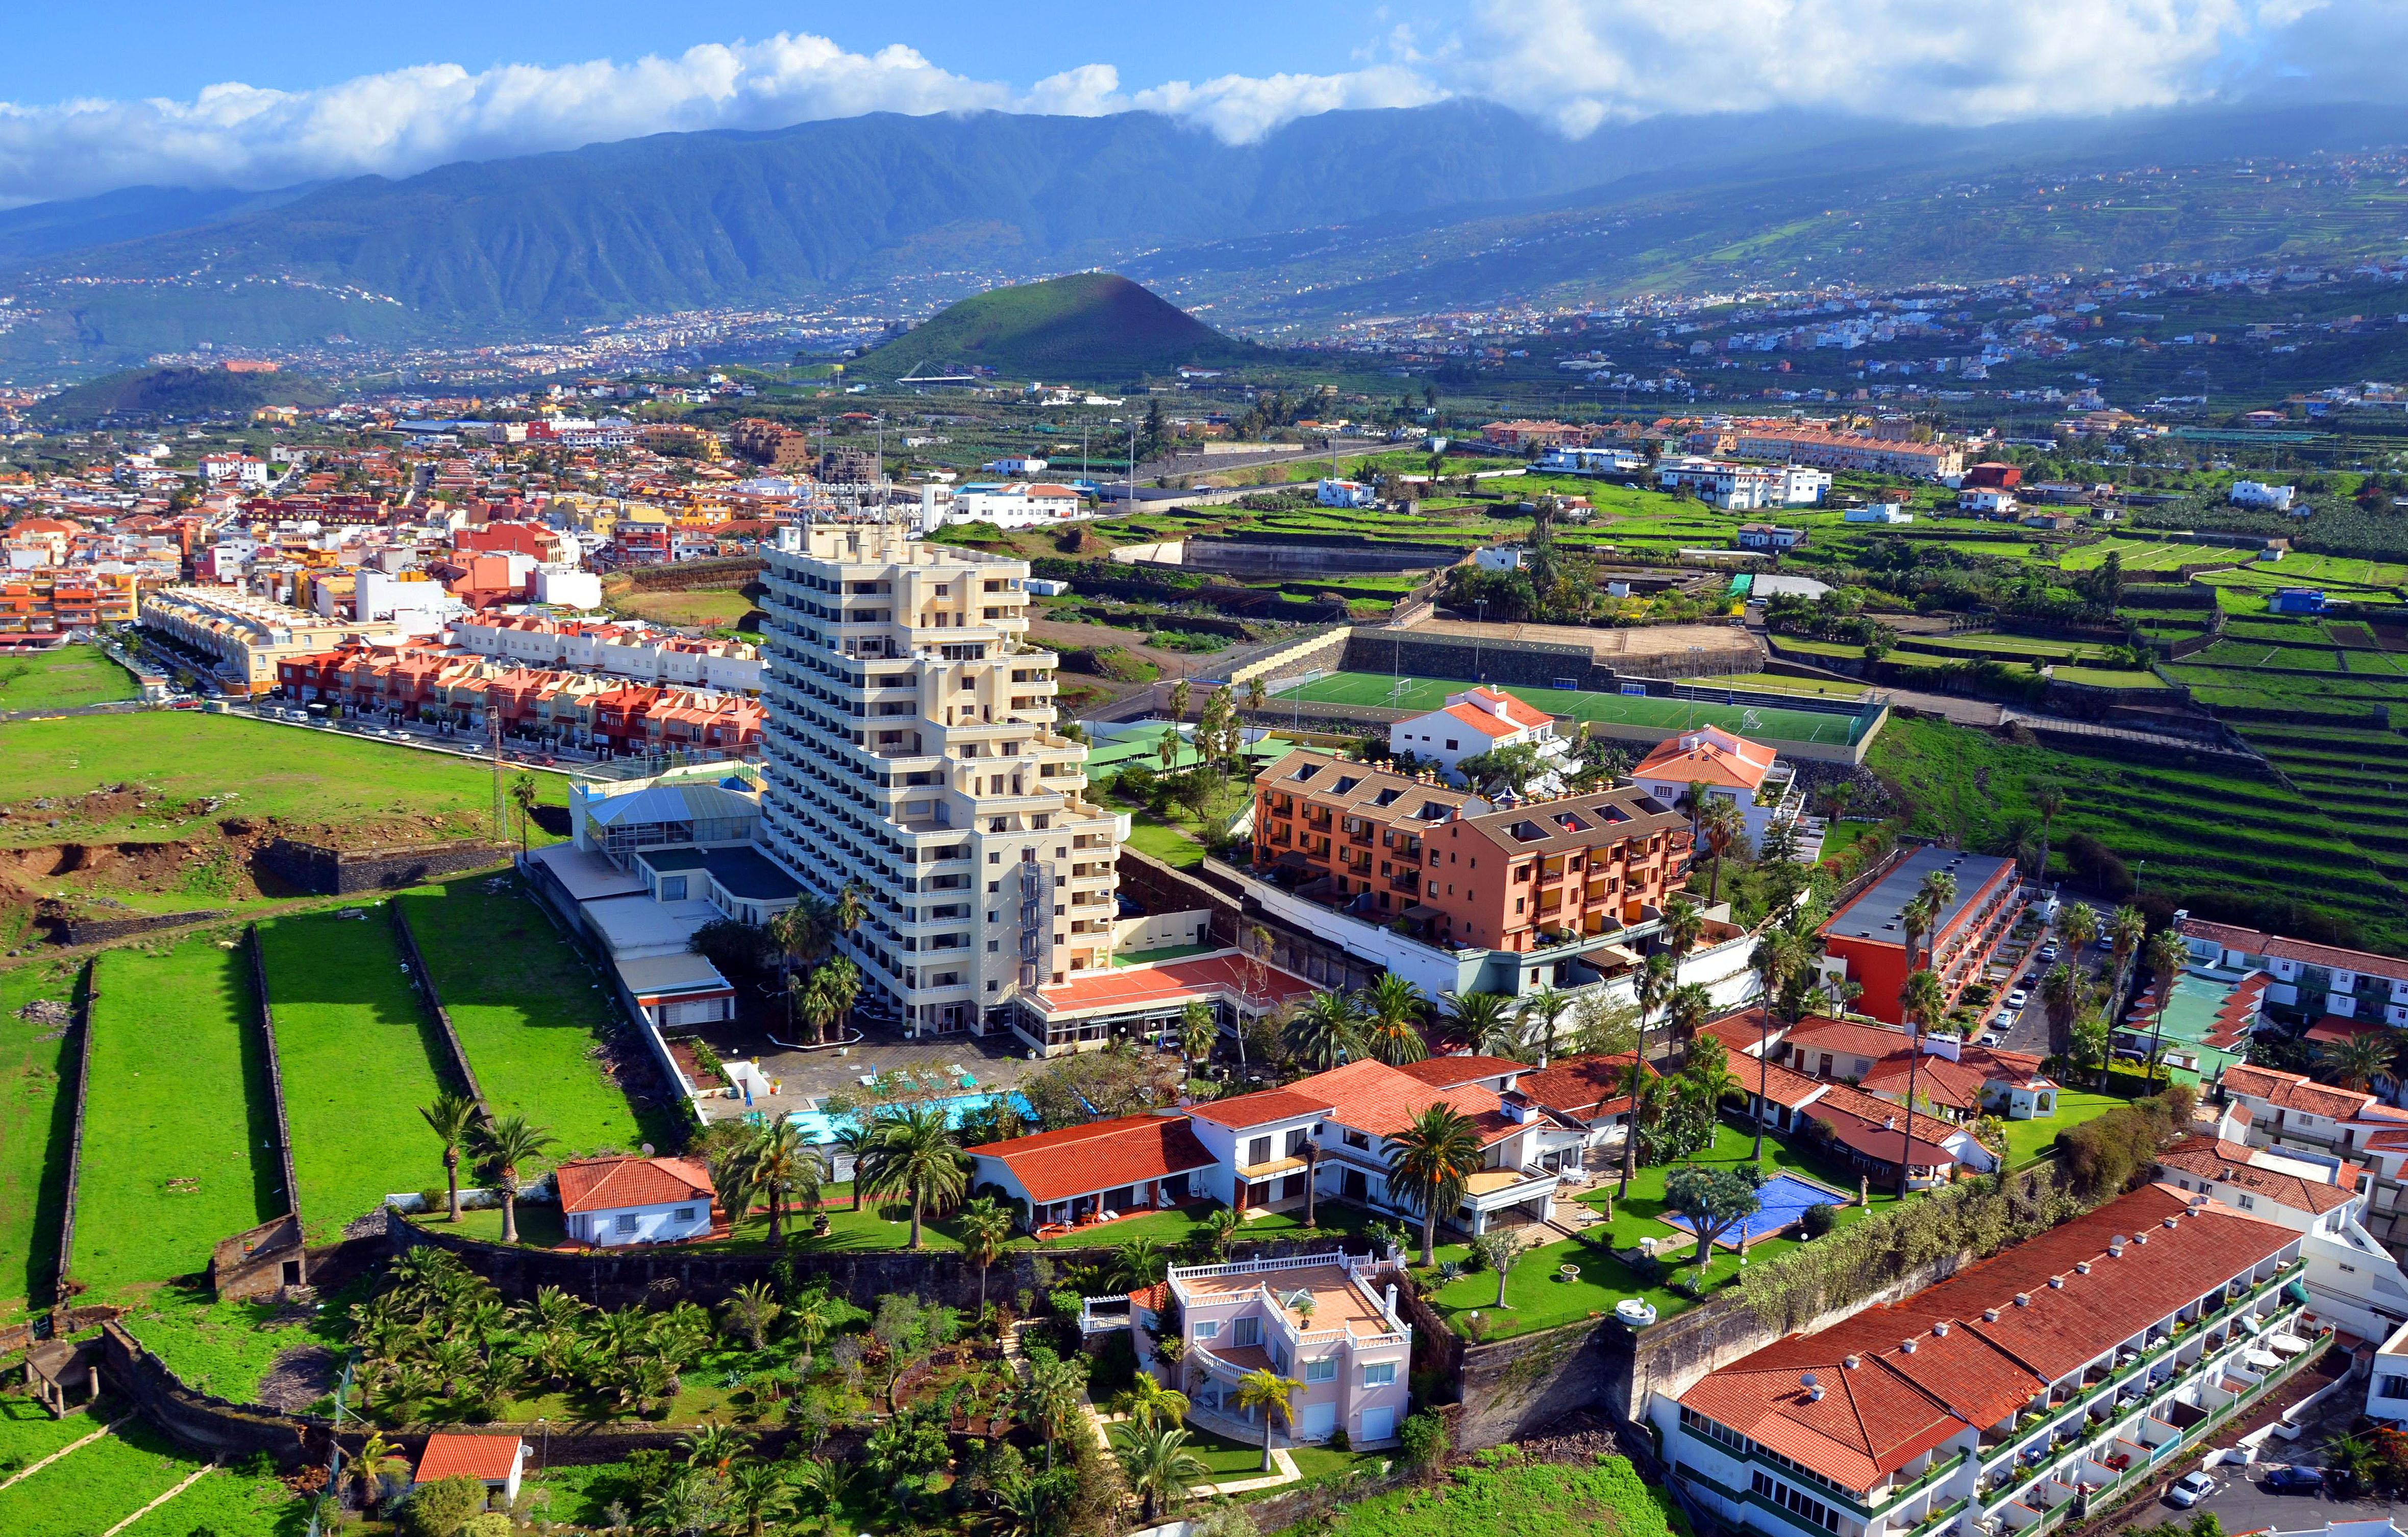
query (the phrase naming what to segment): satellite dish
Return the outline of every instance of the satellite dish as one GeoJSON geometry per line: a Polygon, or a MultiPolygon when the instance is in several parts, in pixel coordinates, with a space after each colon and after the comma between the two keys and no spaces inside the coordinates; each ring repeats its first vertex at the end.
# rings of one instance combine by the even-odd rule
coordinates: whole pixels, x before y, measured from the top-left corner
{"type": "Polygon", "coordinates": [[[640,1152],[642,1156],[649,1157],[654,1156],[655,1149],[652,1143],[645,1142],[640,1145],[640,1152]]]}
{"type": "Polygon", "coordinates": [[[1818,1385],[1817,1375],[1811,1371],[1802,1374],[1800,1381],[1801,1386],[1811,1389],[1818,1385]]]}

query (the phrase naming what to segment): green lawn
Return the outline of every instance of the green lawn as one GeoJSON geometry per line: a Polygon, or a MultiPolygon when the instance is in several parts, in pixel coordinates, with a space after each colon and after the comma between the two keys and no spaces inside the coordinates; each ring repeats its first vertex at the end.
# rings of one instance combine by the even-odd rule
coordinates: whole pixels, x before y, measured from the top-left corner
{"type": "Polygon", "coordinates": [[[2112,1109],[2129,1103],[2130,1097],[2063,1088],[2059,1088],[2057,1113],[2051,1118],[2006,1122],[2010,1168],[2019,1169],[2034,1162],[2053,1147],[2058,1135],[2112,1109]]]}
{"type": "MultiPolygon", "coordinates": [[[[1562,689],[1512,686],[1504,691],[1553,715],[1673,731],[1710,724],[1766,740],[1803,742],[1846,743],[1856,739],[1858,717],[1836,713],[1562,689]]],[[[1282,691],[1276,697],[1289,700],[1425,711],[1442,708],[1447,696],[1474,686],[1467,681],[1404,678],[1374,673],[1339,672],[1282,691]]]]}
{"type": "Polygon", "coordinates": [[[1178,812],[1178,822],[1156,817],[1142,810],[1132,812],[1132,825],[1127,845],[1175,868],[1191,869],[1201,865],[1207,851],[1192,833],[1193,825],[1178,812]]]}
{"type": "Polygon", "coordinates": [[[350,1221],[380,1206],[385,1193],[441,1185],[440,1148],[417,1112],[445,1085],[437,1066],[445,1054],[438,1031],[405,973],[388,914],[380,903],[362,920],[346,921],[328,913],[281,919],[261,927],[303,1214],[311,1243],[330,1241],[350,1221]]]}
{"type": "Polygon", "coordinates": [[[94,645],[71,645],[38,654],[0,660],[0,712],[69,709],[94,704],[136,699],[140,692],[133,676],[94,645]]]}
{"type": "Polygon", "coordinates": [[[1325,1530],[1334,1537],[1453,1537],[1511,1531],[1522,1537],[1667,1537],[1690,1530],[1686,1520],[1672,1510],[1669,1494],[1647,1484],[1627,1459],[1613,1456],[1592,1465],[1529,1463],[1498,1468],[1462,1467],[1438,1488],[1408,1487],[1341,1504],[1328,1515],[1325,1530]]]}
{"type": "Polygon", "coordinates": [[[104,1400],[98,1418],[79,1415],[56,1420],[30,1397],[0,1396],[0,1481],[7,1478],[100,1428],[115,1414],[122,1412],[122,1406],[113,1407],[104,1400]]]}
{"type": "Polygon", "coordinates": [[[278,1478],[248,1475],[221,1467],[127,1529],[122,1537],[297,1537],[306,1528],[307,1502],[293,1495],[278,1478]]]}
{"type": "Polygon", "coordinates": [[[646,1141],[664,1147],[677,1141],[674,1122],[664,1109],[640,1118],[621,1088],[604,1076],[594,1053],[611,1025],[610,998],[581,954],[515,885],[489,892],[492,877],[466,877],[398,897],[491,1110],[497,1115],[523,1114],[562,1140],[561,1155],[633,1150],[646,1141]]]}
{"type": "Polygon", "coordinates": [[[120,1323],[147,1348],[155,1353],[187,1384],[236,1403],[254,1402],[262,1381],[280,1355],[295,1347],[316,1343],[339,1348],[348,1342],[337,1309],[291,1314],[280,1304],[214,1300],[206,1286],[173,1286],[160,1289],[120,1323]]]}
{"type": "Polygon", "coordinates": [[[94,964],[91,1076],[78,1196],[72,1270],[97,1300],[123,1287],[205,1271],[214,1243],[287,1210],[273,1143],[273,1116],[248,953],[205,937],[162,950],[130,949],[107,952],[94,964]]]}
{"type": "MultiPolygon", "coordinates": [[[[173,1487],[200,1466],[140,1419],[129,1419],[111,1433],[0,1492],[0,1530],[11,1537],[96,1537],[173,1487]]],[[[97,1429],[103,1421],[86,1421],[85,1429],[97,1429]]],[[[190,1532],[171,1526],[153,1530],[190,1532]]]]}
{"type": "Polygon", "coordinates": [[[67,1157],[72,1132],[72,1080],[76,1066],[76,1039],[54,1026],[26,1022],[16,1012],[38,998],[71,1004],[78,985],[75,968],[36,964],[0,974],[0,1322],[11,1321],[29,1307],[48,1304],[53,1286],[57,1243],[63,1220],[67,1157]]]}

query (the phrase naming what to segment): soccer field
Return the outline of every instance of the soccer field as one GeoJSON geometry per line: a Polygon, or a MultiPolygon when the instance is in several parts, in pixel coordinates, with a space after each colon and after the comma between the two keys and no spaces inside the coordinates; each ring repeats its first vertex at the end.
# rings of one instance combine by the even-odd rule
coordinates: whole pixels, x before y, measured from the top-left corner
{"type": "MultiPolygon", "coordinates": [[[[1839,745],[1852,744],[1862,730],[1866,716],[1560,689],[1508,686],[1503,691],[1554,715],[1598,723],[1675,731],[1708,725],[1763,740],[1839,745]]],[[[1469,682],[1393,677],[1376,673],[1338,672],[1280,691],[1274,697],[1298,702],[1426,711],[1442,708],[1448,696],[1475,686],[1469,682]]]]}

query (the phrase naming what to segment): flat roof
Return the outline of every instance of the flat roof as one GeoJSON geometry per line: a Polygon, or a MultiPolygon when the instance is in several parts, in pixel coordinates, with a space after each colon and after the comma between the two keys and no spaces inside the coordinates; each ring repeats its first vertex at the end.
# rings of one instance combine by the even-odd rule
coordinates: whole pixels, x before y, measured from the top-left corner
{"type": "Polygon", "coordinates": [[[637,858],[655,871],[685,870],[703,867],[707,861],[706,850],[690,845],[647,849],[637,852],[637,858]]]}
{"type": "Polygon", "coordinates": [[[1933,933],[1944,933],[1989,881],[2012,861],[1933,845],[1917,849],[1828,921],[1824,931],[1829,937],[1866,939],[1902,945],[1906,937],[1899,918],[1905,904],[1914,899],[1927,876],[1944,869],[1955,873],[1957,883],[1956,894],[1938,916],[1933,933]]]}
{"type": "Polygon", "coordinates": [[[532,851],[531,858],[543,864],[571,898],[580,903],[644,892],[646,883],[640,877],[621,869],[600,854],[577,848],[573,843],[563,842],[532,851]]]}
{"type": "Polygon", "coordinates": [[[758,901],[790,899],[800,896],[803,885],[768,857],[751,846],[716,847],[702,851],[701,862],[715,882],[737,898],[758,901]]]}
{"type": "Polygon", "coordinates": [[[581,910],[615,960],[667,953],[684,954],[688,940],[698,928],[724,915],[708,901],[659,902],[641,893],[586,902],[581,910]]]}
{"type": "Polygon", "coordinates": [[[732,986],[709,960],[697,955],[687,953],[637,957],[613,962],[622,980],[639,999],[681,994],[708,994],[732,991],[732,986]]]}

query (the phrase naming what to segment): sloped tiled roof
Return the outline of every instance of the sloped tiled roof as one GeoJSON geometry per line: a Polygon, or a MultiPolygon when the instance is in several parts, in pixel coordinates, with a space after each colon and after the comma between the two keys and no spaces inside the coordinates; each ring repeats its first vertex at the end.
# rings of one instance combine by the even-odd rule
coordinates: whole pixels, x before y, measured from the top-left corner
{"type": "Polygon", "coordinates": [[[1636,1056],[1635,1052],[1608,1055],[1589,1054],[1562,1058],[1546,1069],[1526,1072],[1515,1085],[1515,1092],[1527,1102],[1585,1120],[1596,1120],[1622,1113],[1629,1108],[1630,1100],[1621,1091],[1622,1074],[1636,1056]]]}
{"type": "Polygon", "coordinates": [[[1701,782],[1717,786],[1753,791],[1759,787],[1775,761],[1774,749],[1709,725],[1659,742],[1632,770],[1632,778],[1642,782],[1681,783],[1701,782]]]}
{"type": "Polygon", "coordinates": [[[561,1164],[555,1173],[563,1209],[566,1213],[620,1209],[712,1199],[713,1188],[708,1171],[697,1161],[676,1157],[606,1156],[573,1160],[561,1164]]]}
{"type": "Polygon", "coordinates": [[[2253,1150],[2211,1138],[2193,1136],[2176,1143],[2159,1155],[2158,1165],[2198,1178],[2235,1186],[2295,1210],[2320,1215],[2357,1199],[2356,1189],[2309,1179],[2282,1170],[2258,1168],[2251,1159],[2253,1150]]]}
{"type": "Polygon", "coordinates": [[[1211,1167],[1214,1161],[1182,1116],[1140,1114],[1088,1124],[968,1148],[973,1158],[991,1159],[1007,1167],[1034,1201],[1051,1202],[1211,1167]]]}
{"type": "Polygon", "coordinates": [[[2315,1084],[2303,1075],[2266,1068],[2238,1064],[2226,1068],[2220,1082],[2229,1093],[2252,1096],[2279,1107],[2335,1119],[2349,1119],[2371,1108],[2375,1099],[2372,1094],[2315,1084]]]}
{"type": "Polygon", "coordinates": [[[1309,1078],[1288,1087],[1268,1089],[1193,1106],[1186,1113],[1193,1117],[1235,1128],[1243,1128],[1329,1113],[1332,1106],[1326,1098],[1302,1091],[1312,1080],[1309,1078]]]}
{"type": "Polygon", "coordinates": [[[1515,1059],[1479,1055],[1441,1055],[1401,1065],[1396,1070],[1433,1088],[1447,1089],[1476,1084],[1487,1079],[1530,1073],[1529,1066],[1515,1059]]]}
{"type": "Polygon", "coordinates": [[[517,1467],[523,1446],[522,1437],[438,1432],[429,1435],[413,1477],[419,1484],[448,1477],[467,1476],[489,1482],[506,1481],[517,1467]]]}

